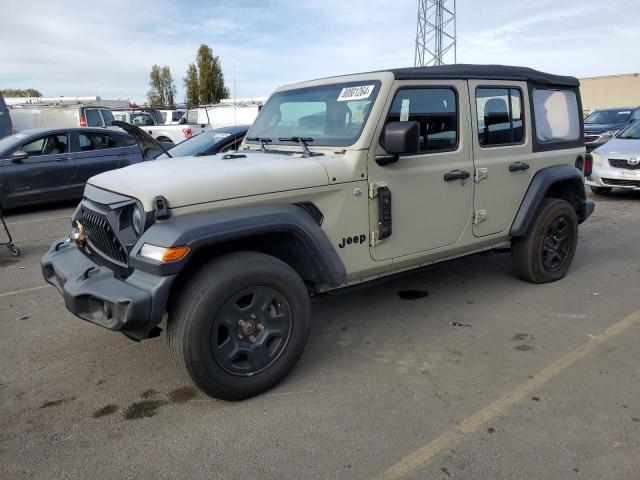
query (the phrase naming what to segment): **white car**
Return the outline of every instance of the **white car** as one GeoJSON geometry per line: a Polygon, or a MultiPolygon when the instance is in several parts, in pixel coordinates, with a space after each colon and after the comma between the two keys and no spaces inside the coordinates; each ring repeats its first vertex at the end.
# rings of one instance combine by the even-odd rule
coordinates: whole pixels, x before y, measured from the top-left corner
{"type": "Polygon", "coordinates": [[[593,160],[593,167],[591,175],[585,178],[585,183],[590,186],[593,192],[597,194],[609,194],[613,188],[620,188],[636,190],[640,190],[640,121],[636,121],[611,140],[592,152],[593,160]]]}

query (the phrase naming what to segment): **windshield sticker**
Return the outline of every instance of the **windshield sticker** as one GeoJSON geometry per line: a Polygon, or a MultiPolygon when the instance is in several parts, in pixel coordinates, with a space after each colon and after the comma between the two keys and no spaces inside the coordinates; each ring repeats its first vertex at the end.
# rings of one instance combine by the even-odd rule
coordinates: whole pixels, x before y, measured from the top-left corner
{"type": "Polygon", "coordinates": [[[401,106],[400,117],[400,121],[408,121],[409,117],[409,115],[410,99],[402,99],[401,106]]]}
{"type": "Polygon", "coordinates": [[[339,102],[364,99],[369,98],[374,89],[375,85],[365,85],[361,86],[348,87],[343,88],[340,94],[337,99],[338,103],[339,102]]]}

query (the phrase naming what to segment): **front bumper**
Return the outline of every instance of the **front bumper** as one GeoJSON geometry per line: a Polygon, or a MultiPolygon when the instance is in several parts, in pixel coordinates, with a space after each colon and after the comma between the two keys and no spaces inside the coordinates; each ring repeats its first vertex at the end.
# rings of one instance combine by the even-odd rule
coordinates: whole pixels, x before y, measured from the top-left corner
{"type": "Polygon", "coordinates": [[[138,340],[154,336],[158,325],[162,320],[171,286],[176,275],[158,276],[137,269],[125,279],[116,278],[113,271],[107,267],[98,265],[80,251],[76,245],[63,240],[58,240],[53,243],[41,261],[42,272],[46,281],[57,288],[62,295],[67,309],[80,318],[114,331],[120,331],[129,337],[138,340]]]}
{"type": "MultiPolygon", "coordinates": [[[[585,178],[585,184],[589,186],[621,188],[635,190],[640,190],[640,170],[624,170],[607,165],[594,165],[591,176],[585,178]]],[[[604,161],[607,162],[606,158],[604,161]]]]}

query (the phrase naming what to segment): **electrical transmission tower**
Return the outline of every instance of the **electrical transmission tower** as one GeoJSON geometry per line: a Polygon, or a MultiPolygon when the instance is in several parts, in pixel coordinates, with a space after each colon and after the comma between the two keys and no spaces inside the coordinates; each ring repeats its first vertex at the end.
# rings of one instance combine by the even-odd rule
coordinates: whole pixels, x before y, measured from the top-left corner
{"type": "Polygon", "coordinates": [[[456,35],[455,0],[418,0],[418,10],[417,29],[415,45],[415,66],[421,66],[442,65],[448,63],[456,63],[456,35]]]}

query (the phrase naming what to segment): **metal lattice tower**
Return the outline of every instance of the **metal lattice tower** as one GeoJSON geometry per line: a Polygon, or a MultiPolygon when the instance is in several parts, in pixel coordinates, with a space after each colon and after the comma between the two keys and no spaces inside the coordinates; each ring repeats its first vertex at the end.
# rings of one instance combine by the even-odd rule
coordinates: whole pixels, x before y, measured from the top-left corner
{"type": "Polygon", "coordinates": [[[448,63],[457,63],[456,52],[456,35],[455,0],[418,0],[418,10],[417,29],[415,45],[415,66],[421,66],[442,65],[448,63]]]}

